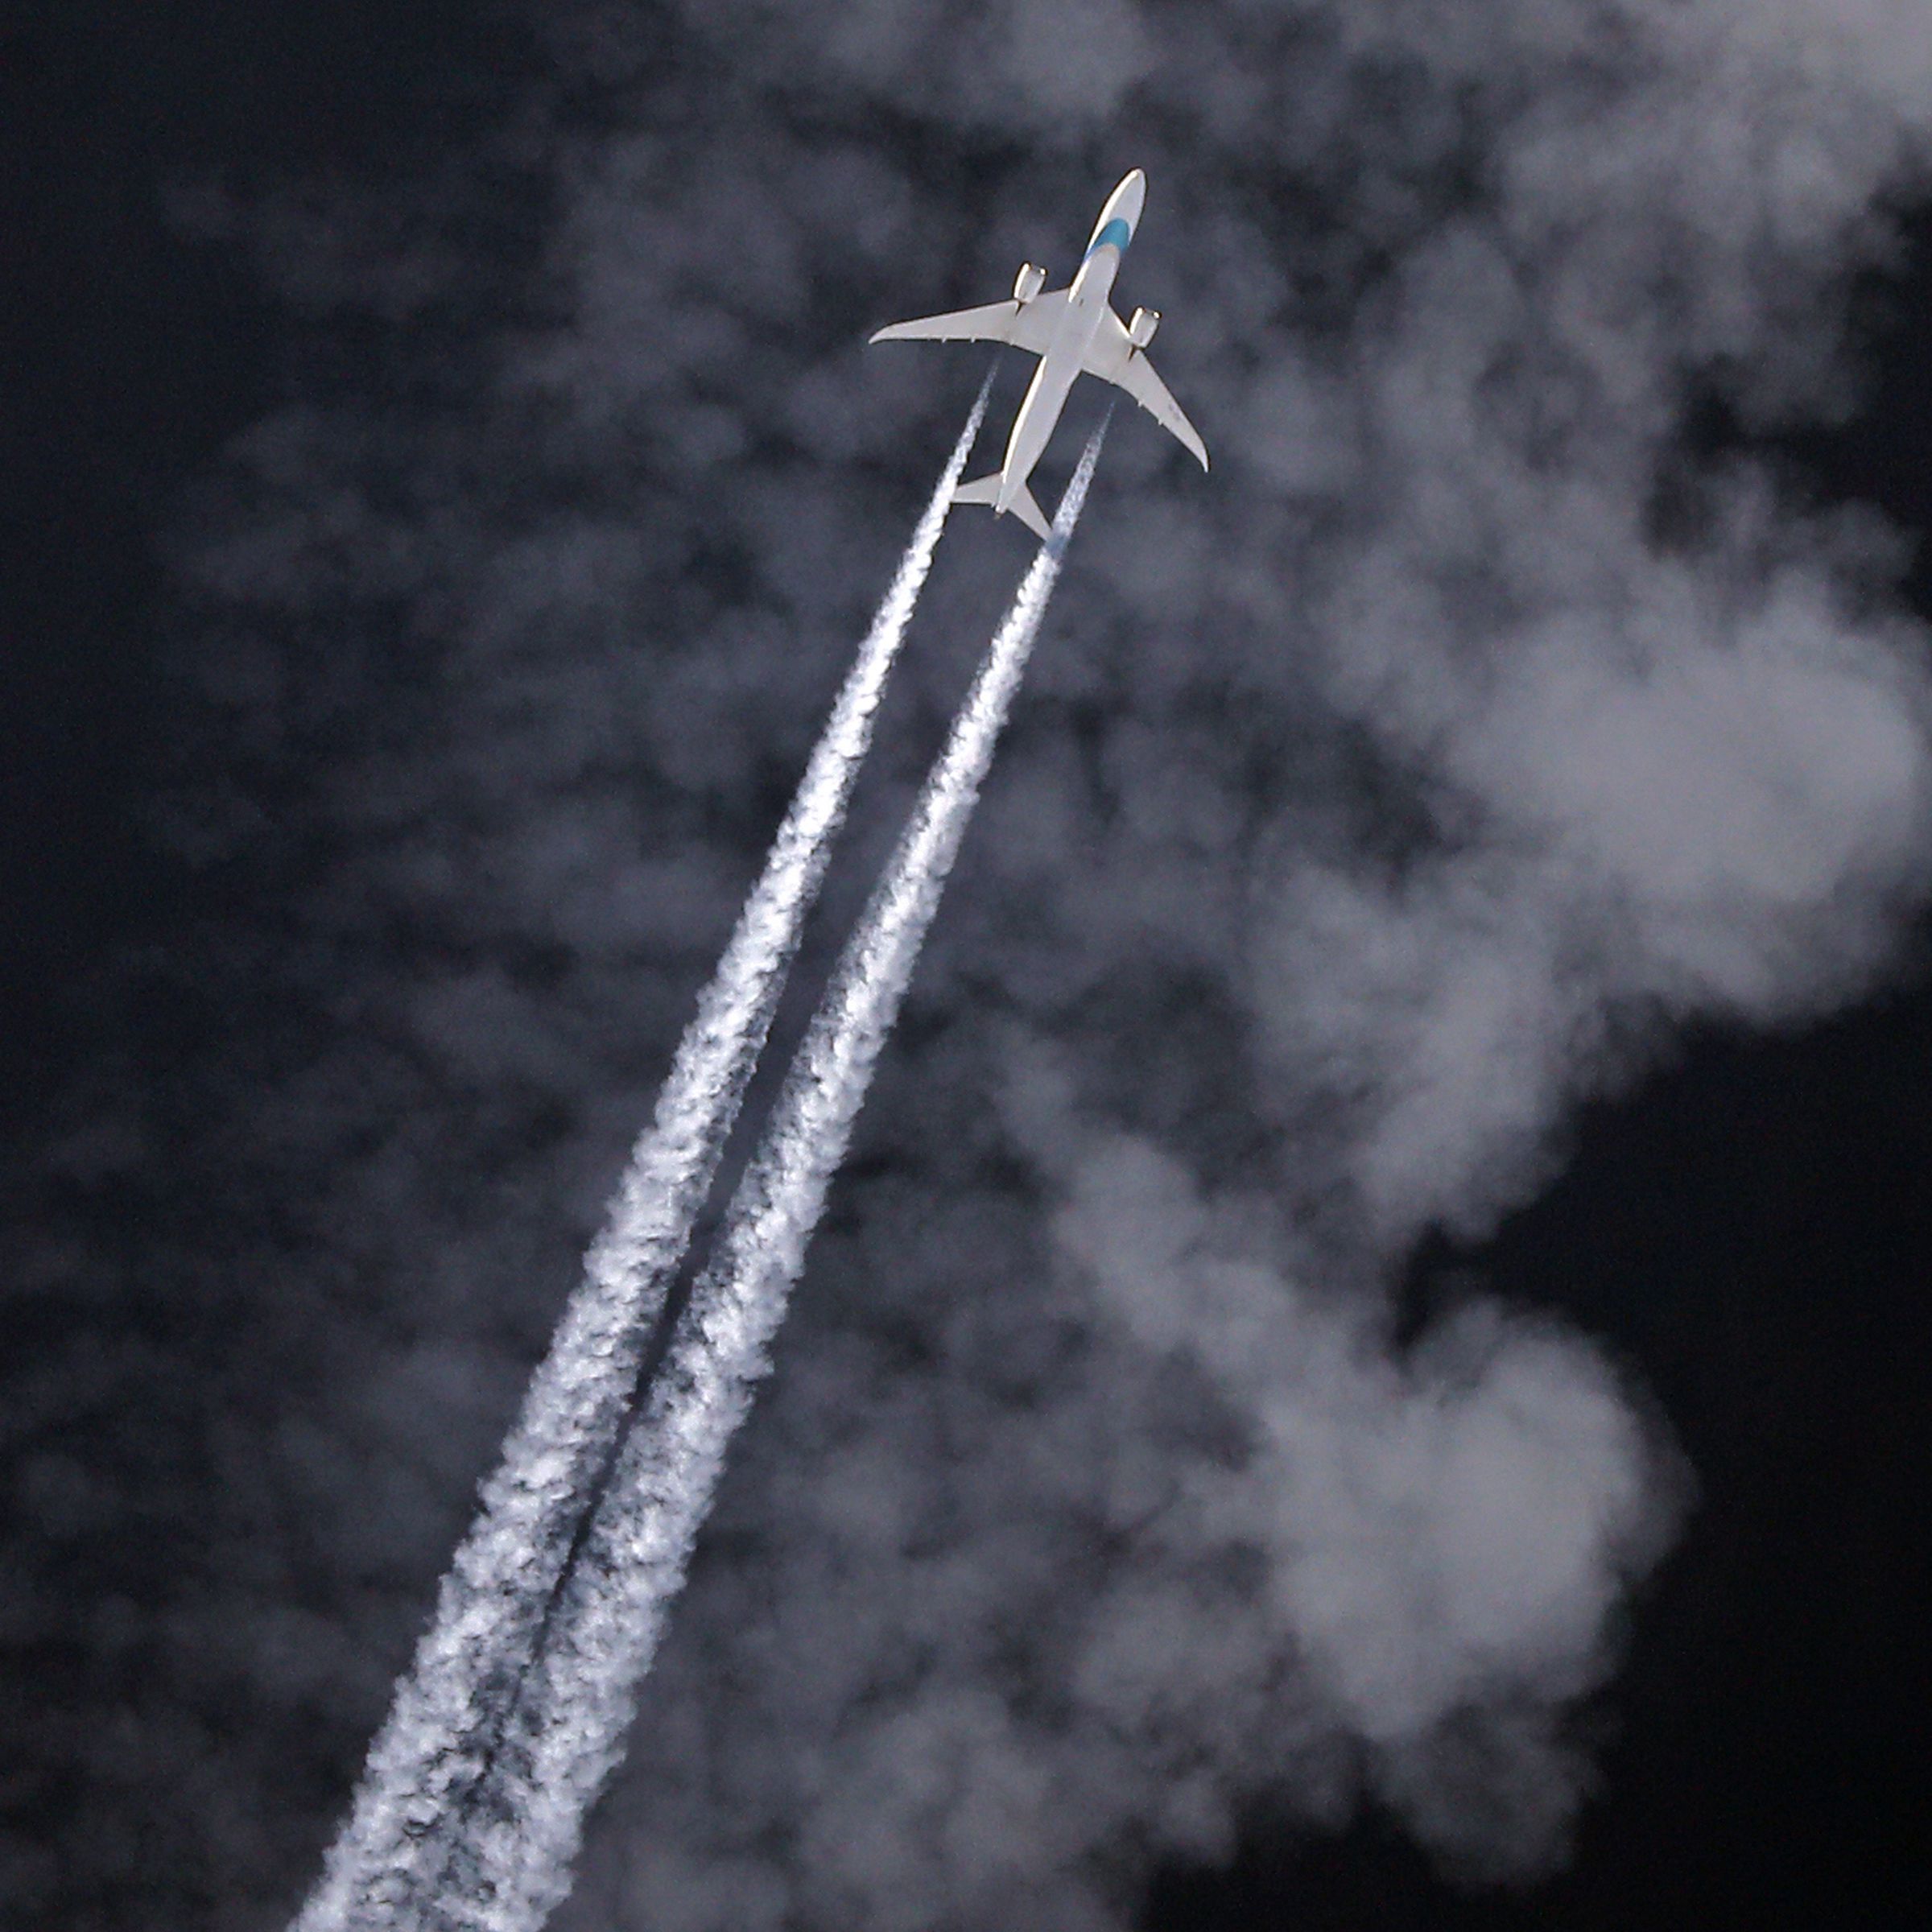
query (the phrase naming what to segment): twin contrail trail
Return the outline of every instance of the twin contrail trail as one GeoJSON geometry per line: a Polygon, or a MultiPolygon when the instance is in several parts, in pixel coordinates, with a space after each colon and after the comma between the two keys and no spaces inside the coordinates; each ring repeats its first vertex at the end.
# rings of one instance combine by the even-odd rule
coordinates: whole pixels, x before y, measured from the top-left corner
{"type": "Polygon", "coordinates": [[[482,1489],[479,1513],[443,1584],[436,1613],[371,1748],[349,1818],[327,1857],[322,1879],[295,1920],[295,1932],[323,1932],[410,1923],[448,1858],[447,1825],[489,1767],[501,1716],[525,1674],[636,1393],[642,1364],[753,1070],[870,740],[879,703],[931,565],[955,489],[983,419],[993,378],[989,373],[832,712],[758,881],[672,1061],[650,1128],[638,1142],[547,1356],[536,1370],[497,1468],[482,1489]]]}
{"type": "Polygon", "coordinates": [[[442,1889],[425,1917],[440,1932],[531,1932],[567,1892],[586,1810],[621,1756],[639,1680],[650,1665],[735,1431],[745,1415],[824,1201],[957,852],[1059,573],[1063,547],[1078,519],[1108,424],[1104,419],[1086,445],[1046,545],[1038,553],[991,645],[906,827],[844,951],[728,1211],[715,1254],[696,1284],[569,1572],[442,1889]]]}

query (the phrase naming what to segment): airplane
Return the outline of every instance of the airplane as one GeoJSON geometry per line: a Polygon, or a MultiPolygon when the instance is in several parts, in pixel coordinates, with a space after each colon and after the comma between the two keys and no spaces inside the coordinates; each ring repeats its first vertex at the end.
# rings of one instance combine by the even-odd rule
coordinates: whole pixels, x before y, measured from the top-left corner
{"type": "Polygon", "coordinates": [[[1073,382],[1080,373],[1092,374],[1118,386],[1181,442],[1206,470],[1209,461],[1202,440],[1145,357],[1160,319],[1158,312],[1138,308],[1125,324],[1108,304],[1112,285],[1139,219],[1145,198],[1146,174],[1137,167],[1122,180],[1104,204],[1082,262],[1068,287],[1044,291],[1047,271],[1029,262],[1021,265],[1010,300],[886,326],[869,340],[980,340],[1013,344],[1041,357],[1014,421],[1001,469],[955,489],[953,502],[990,505],[996,514],[1014,514],[1040,538],[1051,541],[1051,530],[1027,481],[1051,434],[1073,382]]]}

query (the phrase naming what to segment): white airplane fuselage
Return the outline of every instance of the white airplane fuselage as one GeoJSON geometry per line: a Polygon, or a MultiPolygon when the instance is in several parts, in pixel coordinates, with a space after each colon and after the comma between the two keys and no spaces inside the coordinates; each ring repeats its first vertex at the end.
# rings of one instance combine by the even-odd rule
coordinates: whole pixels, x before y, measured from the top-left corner
{"type": "Polygon", "coordinates": [[[1125,247],[1129,244],[1144,204],[1146,178],[1136,168],[1125,178],[1104,204],[1084,259],[1067,291],[1067,299],[1015,418],[1001,469],[1001,486],[993,506],[1001,514],[1011,509],[1049,441],[1074,382],[1081,372],[1096,332],[1109,311],[1109,296],[1125,247]]]}
{"type": "Polygon", "coordinates": [[[952,502],[988,506],[998,514],[1012,514],[1044,543],[1052,541],[1052,526],[1032,493],[1029,478],[1051,438],[1076,377],[1086,373],[1107,382],[1145,410],[1206,469],[1209,461],[1204,444],[1144,353],[1160,320],[1156,312],[1137,308],[1125,323],[1113,310],[1109,298],[1125,252],[1132,242],[1146,197],[1146,176],[1137,168],[1125,176],[1105,201],[1076,272],[1065,289],[1046,290],[1046,270],[1030,262],[1022,264],[1010,299],[889,324],[873,332],[870,341],[991,341],[1013,345],[1040,358],[1012,427],[1001,468],[954,486],[952,502]]]}

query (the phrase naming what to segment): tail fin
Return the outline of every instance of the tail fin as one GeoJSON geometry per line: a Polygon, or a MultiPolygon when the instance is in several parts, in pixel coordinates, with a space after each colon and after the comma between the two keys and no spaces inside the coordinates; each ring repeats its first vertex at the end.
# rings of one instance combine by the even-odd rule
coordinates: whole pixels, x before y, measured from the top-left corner
{"type": "MultiPolygon", "coordinates": [[[[1004,481],[1001,473],[997,472],[956,487],[952,499],[954,502],[995,506],[1004,481]]],[[[1043,542],[1051,536],[1051,527],[1029,489],[1022,485],[1009,509],[1043,542]]]]}

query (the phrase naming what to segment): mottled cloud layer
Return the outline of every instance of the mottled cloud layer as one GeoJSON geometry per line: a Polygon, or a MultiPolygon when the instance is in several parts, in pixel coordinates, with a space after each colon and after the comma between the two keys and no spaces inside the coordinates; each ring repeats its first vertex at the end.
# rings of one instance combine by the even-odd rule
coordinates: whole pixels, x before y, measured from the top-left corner
{"type": "MultiPolygon", "coordinates": [[[[40,1821],[10,1843],[12,1884],[43,1922],[246,1926],[293,1905],[608,1187],[980,365],[975,351],[885,347],[861,353],[879,322],[989,298],[1023,256],[1058,280],[1106,189],[1129,165],[1149,170],[1122,297],[1168,316],[1154,353],[1216,468],[1204,479],[1144,420],[1118,423],[1039,657],[644,1708],[631,1759],[594,1830],[570,1925],[753,1932],[938,1924],[1097,1932],[1125,1922],[1149,1864],[1226,1852],[1240,1806],[1344,1816],[1365,1790],[1460,1870],[1532,1871],[1559,1854],[1589,1772],[1564,1714],[1612,1663],[1608,1621],[1670,1534],[1682,1478],[1585,1337],[1480,1302],[1399,1349],[1384,1290],[1433,1225],[1477,1232],[1554,1158],[1552,1136],[1578,1096],[1624,1080],[1671,1025],[1785,1022],[1855,997],[1882,970],[1929,852],[1923,637],[1891,606],[1892,543],[1874,519],[1802,513],[1743,459],[1699,456],[1685,427],[1700,390],[1772,427],[1841,411],[1848,275],[1885,242],[1880,196],[1909,182],[1932,122],[1932,50],[1912,9],[1740,0],[1725,7],[705,4],[579,14],[552,37],[562,85],[417,197],[278,206],[248,230],[314,327],[368,311],[396,332],[398,353],[258,426],[184,539],[183,775],[164,834],[208,873],[213,910],[127,984],[205,1001],[186,1068],[105,1066],[45,1157],[64,1218],[12,1270],[53,1339],[10,1366],[20,1523],[4,1566],[7,1629],[62,1659],[60,1715],[18,1752],[40,1821]]],[[[1003,525],[962,515],[937,574],[832,901],[849,906],[1026,550],[1003,525]]]]}

